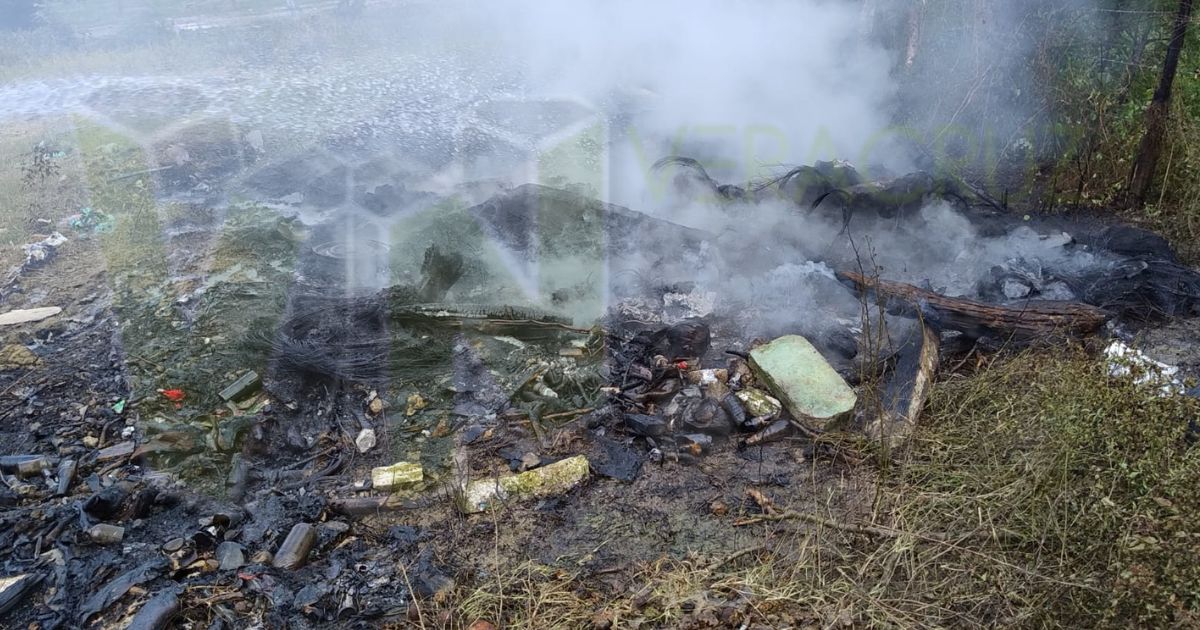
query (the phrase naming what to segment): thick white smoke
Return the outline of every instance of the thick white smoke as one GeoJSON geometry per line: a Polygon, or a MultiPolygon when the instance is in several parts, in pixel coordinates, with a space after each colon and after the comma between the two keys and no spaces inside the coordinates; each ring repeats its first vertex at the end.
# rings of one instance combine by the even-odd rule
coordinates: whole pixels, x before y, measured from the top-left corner
{"type": "Polygon", "coordinates": [[[812,0],[755,0],[744,2],[705,0],[539,2],[535,0],[512,0],[479,4],[482,19],[498,36],[493,53],[518,65],[526,90],[586,98],[611,118],[613,200],[633,204],[636,194],[657,184],[643,181],[649,166],[661,156],[676,153],[705,159],[714,175],[725,180],[744,180],[787,164],[810,163],[819,159],[845,158],[864,164],[882,163],[901,171],[907,163],[889,135],[890,106],[896,92],[887,52],[862,36],[859,12],[853,4],[812,0]]]}

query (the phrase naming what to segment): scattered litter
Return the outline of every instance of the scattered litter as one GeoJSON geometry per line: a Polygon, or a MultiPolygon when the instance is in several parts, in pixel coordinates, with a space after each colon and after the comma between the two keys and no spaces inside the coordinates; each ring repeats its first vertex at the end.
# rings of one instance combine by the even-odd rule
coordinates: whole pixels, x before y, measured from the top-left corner
{"type": "Polygon", "coordinates": [[[1110,377],[1131,378],[1136,384],[1155,387],[1165,396],[1185,393],[1186,388],[1179,376],[1179,368],[1150,358],[1145,354],[1119,340],[1115,340],[1105,348],[1105,355],[1108,360],[1108,370],[1110,377]]]}
{"type": "Polygon", "coordinates": [[[73,229],[77,231],[95,234],[108,232],[112,229],[114,222],[112,215],[100,210],[95,210],[90,207],[84,207],[76,214],[71,216],[66,219],[66,224],[73,229]]]}
{"type": "Polygon", "coordinates": [[[45,456],[33,455],[14,455],[10,456],[0,456],[0,471],[11,474],[15,474],[21,477],[30,477],[40,475],[43,470],[49,469],[51,465],[49,460],[45,456]]]}
{"type": "Polygon", "coordinates": [[[775,419],[782,412],[782,405],[780,401],[760,390],[755,388],[746,388],[739,391],[734,395],[743,406],[746,412],[753,418],[775,419]]]}
{"type": "Polygon", "coordinates": [[[216,560],[220,563],[218,569],[224,571],[237,569],[245,564],[245,556],[243,547],[238,543],[231,541],[224,541],[219,544],[214,552],[216,560]]]}
{"type": "Polygon", "coordinates": [[[0,314],[0,326],[16,325],[19,324],[37,322],[62,313],[62,308],[58,307],[41,307],[39,308],[13,310],[0,314]]]}
{"type": "Polygon", "coordinates": [[[117,414],[121,414],[124,410],[126,405],[126,399],[122,399],[112,405],[111,409],[117,414]]]}
{"type": "Polygon", "coordinates": [[[372,469],[371,476],[373,488],[384,491],[390,491],[421,482],[423,478],[423,469],[420,464],[401,461],[386,467],[379,467],[372,469]]]}
{"type": "Polygon", "coordinates": [[[49,236],[38,242],[24,245],[22,247],[25,257],[24,264],[22,270],[33,267],[48,260],[55,254],[58,247],[68,242],[68,239],[59,232],[54,232],[49,236]]]}
{"type": "Polygon", "coordinates": [[[180,389],[167,389],[158,391],[162,396],[171,401],[178,403],[182,401],[186,396],[185,392],[180,389]]]}
{"type": "Polygon", "coordinates": [[[497,478],[480,479],[469,483],[461,492],[458,503],[461,510],[465,513],[476,513],[497,507],[507,501],[546,497],[564,493],[581,483],[586,477],[589,471],[589,462],[585,456],[580,455],[566,459],[532,470],[515,475],[497,478]]]}
{"type": "Polygon", "coordinates": [[[272,562],[272,566],[283,569],[293,570],[303,566],[316,541],[316,530],[312,525],[305,523],[296,523],[275,554],[272,562]]]}
{"type": "Polygon", "coordinates": [[[179,594],[184,589],[179,584],[167,588],[154,595],[144,604],[126,627],[125,630],[160,630],[167,627],[170,622],[180,611],[181,605],[179,599],[179,594]]]}
{"type": "Polygon", "coordinates": [[[104,545],[120,543],[124,537],[125,530],[123,527],[102,523],[91,526],[87,531],[88,537],[94,542],[98,544],[104,545]]]}
{"type": "Polygon", "coordinates": [[[97,461],[102,462],[131,456],[136,448],[136,443],[132,441],[125,441],[105,448],[100,450],[97,455],[97,461]]]}
{"type": "Polygon", "coordinates": [[[159,557],[151,560],[121,575],[110,581],[98,590],[79,607],[78,619],[79,625],[85,625],[92,616],[103,611],[125,595],[129,590],[138,585],[151,580],[158,576],[167,566],[167,559],[159,557]]]}
{"type": "MultiPolygon", "coordinates": [[[[221,400],[229,402],[238,402],[248,397],[260,389],[262,384],[260,377],[255,371],[249,371],[243,375],[219,393],[221,400]]],[[[182,392],[180,392],[180,399],[182,399],[182,392]]]]}

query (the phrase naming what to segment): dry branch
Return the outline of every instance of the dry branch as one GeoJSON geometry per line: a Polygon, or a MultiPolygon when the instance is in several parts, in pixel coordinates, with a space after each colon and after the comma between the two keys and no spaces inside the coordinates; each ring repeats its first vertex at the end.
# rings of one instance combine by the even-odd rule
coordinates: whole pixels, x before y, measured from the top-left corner
{"type": "Polygon", "coordinates": [[[1108,312],[1093,306],[1076,302],[1042,301],[1028,301],[1018,306],[997,305],[964,298],[949,297],[904,283],[871,278],[855,272],[838,272],[839,279],[850,282],[860,291],[873,291],[883,297],[905,303],[939,327],[958,330],[973,336],[986,332],[1021,341],[1026,341],[1055,335],[1084,336],[1095,334],[1108,318],[1108,312]]]}

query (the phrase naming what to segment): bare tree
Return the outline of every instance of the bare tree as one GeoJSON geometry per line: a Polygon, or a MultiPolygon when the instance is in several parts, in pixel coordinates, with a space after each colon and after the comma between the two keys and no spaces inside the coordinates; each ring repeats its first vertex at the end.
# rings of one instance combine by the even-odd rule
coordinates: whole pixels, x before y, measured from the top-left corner
{"type": "Polygon", "coordinates": [[[1158,86],[1146,111],[1146,129],[1133,164],[1133,168],[1130,176],[1129,197],[1129,206],[1136,209],[1144,206],[1162,149],[1169,103],[1172,88],[1192,11],[1193,0],[1180,0],[1158,86]]]}

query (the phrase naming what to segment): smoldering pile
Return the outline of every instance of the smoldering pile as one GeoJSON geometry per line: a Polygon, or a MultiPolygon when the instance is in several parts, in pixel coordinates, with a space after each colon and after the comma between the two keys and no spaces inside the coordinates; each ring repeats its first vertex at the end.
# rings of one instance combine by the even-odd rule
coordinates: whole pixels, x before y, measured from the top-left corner
{"type": "MultiPolygon", "coordinates": [[[[674,194],[665,206],[667,212],[701,221],[724,223],[713,231],[731,235],[723,248],[730,271],[780,273],[793,265],[819,265],[810,269],[831,278],[834,271],[859,271],[893,281],[910,283],[944,295],[1006,305],[1037,301],[1077,301],[1103,309],[1120,321],[1135,322],[1195,314],[1200,306],[1200,274],[1182,264],[1164,238],[1136,227],[1068,216],[1034,217],[1011,214],[993,199],[956,179],[921,172],[869,181],[847,162],[820,162],[791,169],[776,178],[744,185],[721,184],[712,179],[697,160],[670,156],[655,164],[655,170],[668,174],[674,194]]],[[[755,291],[753,301],[769,300],[768,291],[755,291]]],[[[782,293],[789,289],[767,281],[768,289],[782,293]]],[[[813,302],[826,304],[827,295],[813,302]]]]}

